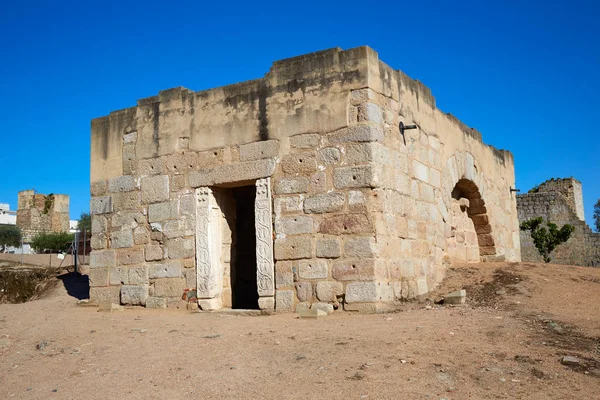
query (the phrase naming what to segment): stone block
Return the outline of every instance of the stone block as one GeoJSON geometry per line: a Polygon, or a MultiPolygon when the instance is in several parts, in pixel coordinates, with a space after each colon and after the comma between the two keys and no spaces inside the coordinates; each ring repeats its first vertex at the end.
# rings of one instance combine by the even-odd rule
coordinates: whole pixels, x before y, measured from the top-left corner
{"type": "Polygon", "coordinates": [[[120,304],[120,286],[111,286],[109,287],[90,287],[90,300],[100,303],[101,302],[109,302],[113,303],[120,304]]]}
{"type": "Polygon", "coordinates": [[[317,239],[316,244],[316,257],[321,258],[339,258],[341,255],[340,243],[338,239],[332,238],[325,238],[321,239],[317,239]]]}
{"type": "Polygon", "coordinates": [[[116,249],[121,248],[129,248],[133,246],[133,234],[131,229],[128,229],[120,231],[112,232],[111,237],[111,247],[116,249]]]}
{"type": "Polygon", "coordinates": [[[137,191],[130,192],[122,192],[116,193],[112,195],[112,204],[114,211],[137,211],[140,207],[140,193],[137,191]]]}
{"type": "MultiPolygon", "coordinates": [[[[148,284],[149,282],[148,268],[145,264],[140,266],[134,266],[128,268],[128,283],[132,285],[148,284]]],[[[112,270],[111,273],[112,275],[112,270]]]]}
{"type": "Polygon", "coordinates": [[[355,165],[373,162],[383,164],[389,164],[390,160],[389,151],[383,144],[379,143],[368,142],[366,143],[352,143],[347,145],[346,150],[346,164],[351,165],[355,165]]]}
{"type": "Polygon", "coordinates": [[[279,238],[275,239],[275,249],[274,251],[276,260],[290,260],[312,258],[312,242],[310,237],[304,236],[293,236],[295,237],[279,238]]]}
{"type": "Polygon", "coordinates": [[[317,171],[317,164],[316,157],[314,152],[310,152],[308,153],[302,153],[290,154],[283,157],[281,162],[281,166],[284,173],[289,174],[295,174],[302,173],[313,172],[317,171]]]}
{"type": "Polygon", "coordinates": [[[346,257],[355,258],[369,258],[377,256],[377,247],[376,242],[374,237],[352,237],[345,240],[344,247],[344,253],[346,257]]]}
{"type": "Polygon", "coordinates": [[[197,286],[197,274],[195,268],[193,269],[188,269],[184,270],[184,274],[186,281],[186,288],[191,289],[195,289],[197,286]]]}
{"type": "Polygon", "coordinates": [[[264,310],[274,310],[275,306],[275,298],[270,296],[266,297],[259,297],[258,301],[259,309],[264,310]]]}
{"type": "Polygon", "coordinates": [[[241,161],[250,161],[273,157],[278,156],[279,152],[279,140],[265,140],[267,141],[262,141],[246,144],[239,146],[239,156],[241,161]]]}
{"type": "Polygon", "coordinates": [[[327,136],[330,143],[362,142],[383,142],[384,138],[384,133],[381,125],[359,124],[340,129],[332,133],[327,136]]]}
{"type": "Polygon", "coordinates": [[[105,234],[96,234],[91,237],[90,244],[92,250],[101,250],[106,249],[107,245],[107,235],[105,234]]]}
{"type": "Polygon", "coordinates": [[[298,300],[302,302],[307,301],[311,301],[313,296],[312,285],[310,282],[298,282],[295,286],[296,290],[296,294],[298,298],[298,300]]]}
{"type": "Polygon", "coordinates": [[[110,269],[110,285],[116,285],[129,284],[129,269],[125,267],[113,267],[111,268],[110,269]]]}
{"type": "Polygon", "coordinates": [[[134,190],[137,186],[136,181],[133,176],[129,175],[121,176],[109,179],[108,184],[108,191],[111,193],[124,192],[128,192],[134,190]]]}
{"type": "Polygon", "coordinates": [[[319,227],[319,232],[325,234],[335,235],[369,233],[374,233],[373,227],[365,214],[342,214],[341,215],[337,215],[323,219],[319,227]]]}
{"type": "Polygon", "coordinates": [[[176,238],[167,240],[167,247],[168,257],[171,259],[189,258],[195,256],[195,243],[194,238],[176,238]]]}
{"type": "Polygon", "coordinates": [[[331,165],[338,164],[341,160],[341,153],[339,149],[334,147],[328,147],[318,151],[317,156],[319,163],[325,165],[331,165]]]}
{"type": "Polygon", "coordinates": [[[101,251],[92,251],[90,254],[90,267],[95,268],[112,267],[116,266],[116,254],[114,250],[103,250],[101,251]]]}
{"type": "Polygon", "coordinates": [[[428,181],[429,183],[429,167],[426,165],[416,160],[412,160],[412,167],[413,175],[415,178],[427,183],[428,181]]]}
{"type": "Polygon", "coordinates": [[[294,307],[295,299],[295,290],[277,290],[275,297],[275,311],[280,312],[293,311],[294,307]]]}
{"type": "Polygon", "coordinates": [[[127,212],[117,212],[112,215],[111,222],[111,227],[113,231],[117,229],[121,230],[128,229],[133,229],[138,225],[138,221],[145,222],[145,217],[139,213],[127,212]]]}
{"type": "Polygon", "coordinates": [[[277,235],[292,235],[313,233],[314,229],[312,217],[308,216],[290,216],[286,217],[279,217],[275,219],[275,230],[277,235]]]}
{"type": "Polygon", "coordinates": [[[159,278],[154,281],[154,296],[165,297],[181,297],[185,288],[186,282],[184,278],[159,278]]]}
{"type": "Polygon", "coordinates": [[[153,203],[162,202],[169,200],[169,180],[168,175],[159,175],[155,176],[142,177],[141,181],[141,190],[142,202],[145,204],[153,203]]]}
{"type": "Polygon", "coordinates": [[[304,201],[304,212],[309,214],[313,213],[316,214],[333,212],[340,211],[344,207],[345,201],[345,197],[343,193],[333,192],[327,193],[319,194],[307,197],[304,201]]]}
{"type": "Polygon", "coordinates": [[[128,248],[122,249],[117,250],[117,265],[125,265],[140,264],[144,262],[144,252],[142,248],[128,248]]]}
{"type": "Polygon", "coordinates": [[[151,296],[146,299],[146,308],[153,309],[166,309],[167,307],[167,299],[163,297],[159,297],[151,296]]]}
{"type": "Polygon", "coordinates": [[[134,229],[133,234],[133,240],[135,245],[139,245],[148,243],[149,241],[149,234],[148,230],[145,226],[143,227],[138,227],[134,229]]]}
{"type": "Polygon", "coordinates": [[[308,192],[309,182],[308,178],[304,177],[296,177],[292,178],[288,178],[280,179],[275,182],[274,189],[274,194],[291,194],[304,193],[308,192]]]}
{"type": "Polygon", "coordinates": [[[345,300],[346,303],[361,303],[376,302],[379,300],[378,291],[378,282],[354,282],[347,285],[346,289],[345,300]]]}
{"type": "Polygon", "coordinates": [[[374,90],[367,88],[362,89],[358,89],[350,91],[350,104],[356,106],[362,103],[366,103],[375,99],[377,95],[374,90]]]}
{"type": "Polygon", "coordinates": [[[319,147],[320,143],[320,139],[321,135],[316,133],[312,134],[311,133],[307,134],[303,134],[297,135],[290,137],[290,145],[292,148],[307,149],[314,149],[319,147]]]}
{"type": "Polygon", "coordinates": [[[341,297],[344,293],[343,283],[339,282],[327,281],[319,281],[316,285],[316,293],[318,300],[325,302],[335,302],[340,295],[341,297]]]}
{"type": "Polygon", "coordinates": [[[148,285],[123,285],[120,290],[121,294],[121,303],[129,305],[145,305],[148,297],[149,289],[148,285]]]}
{"type": "Polygon", "coordinates": [[[462,290],[455,291],[450,293],[445,296],[444,297],[444,304],[465,304],[467,293],[466,295],[466,290],[462,289],[462,290]]]}
{"type": "Polygon", "coordinates": [[[168,261],[168,262],[152,264],[149,266],[149,270],[148,274],[150,279],[161,278],[177,278],[182,276],[181,261],[168,261]]]}
{"type": "Polygon", "coordinates": [[[311,306],[311,310],[314,309],[320,310],[328,314],[332,314],[334,312],[334,308],[332,304],[325,303],[321,302],[316,302],[318,303],[313,303],[311,306]]]}
{"type": "Polygon", "coordinates": [[[366,103],[358,105],[358,122],[373,122],[379,124],[383,122],[383,117],[381,109],[377,104],[371,103],[366,103]]]}
{"type": "Polygon", "coordinates": [[[145,248],[145,257],[146,261],[155,261],[164,259],[163,255],[163,251],[162,246],[158,245],[156,245],[150,244],[152,245],[146,245],[145,248]]]}
{"type": "Polygon", "coordinates": [[[274,214],[278,215],[301,212],[303,210],[304,200],[304,196],[302,195],[294,196],[280,197],[274,198],[274,214]]]}
{"type": "Polygon", "coordinates": [[[349,167],[339,167],[334,170],[333,181],[334,187],[339,189],[350,188],[356,188],[369,187],[373,188],[381,186],[382,180],[382,173],[381,166],[372,164],[357,166],[349,167]]]}
{"type": "Polygon", "coordinates": [[[199,170],[190,172],[188,177],[190,186],[194,188],[205,186],[211,186],[216,184],[246,181],[269,177],[273,174],[276,164],[275,159],[264,159],[255,161],[241,162],[232,164],[217,166],[213,168],[199,170]]]}
{"type": "Polygon", "coordinates": [[[326,260],[301,260],[298,265],[298,274],[300,278],[305,279],[324,279],[328,277],[328,264],[326,260]]]}
{"type": "Polygon", "coordinates": [[[123,135],[123,143],[126,144],[131,144],[136,143],[137,139],[137,132],[135,131],[123,135]]]}
{"type": "Polygon", "coordinates": [[[109,286],[109,268],[91,268],[88,274],[89,282],[90,287],[96,287],[109,286]]]}
{"type": "Polygon", "coordinates": [[[376,259],[344,259],[333,263],[332,274],[333,278],[339,281],[362,281],[375,280],[376,276],[376,259]]]}
{"type": "Polygon", "coordinates": [[[92,182],[90,186],[90,193],[92,197],[104,196],[107,192],[107,181],[105,180],[100,180],[98,181],[92,182]]]}
{"type": "Polygon", "coordinates": [[[111,196],[101,196],[99,197],[93,197],[90,201],[90,215],[104,214],[113,212],[112,201],[111,196]]]}
{"type": "Polygon", "coordinates": [[[150,223],[163,221],[171,219],[179,219],[179,206],[177,200],[170,200],[172,201],[161,202],[148,205],[148,220],[150,223]]]}
{"type": "Polygon", "coordinates": [[[91,227],[93,235],[98,234],[103,234],[107,232],[108,230],[108,222],[107,218],[101,215],[92,215],[91,217],[92,223],[92,227],[91,227]]]}
{"type": "Polygon", "coordinates": [[[324,171],[320,171],[311,175],[310,180],[310,190],[313,192],[323,192],[327,190],[327,176],[325,172],[324,171]]]}
{"type": "Polygon", "coordinates": [[[292,269],[295,262],[285,261],[278,261],[275,266],[275,280],[276,288],[279,289],[285,287],[289,287],[293,285],[294,279],[294,274],[292,269]]]}
{"type": "Polygon", "coordinates": [[[137,169],[138,175],[143,177],[146,176],[160,175],[165,173],[165,167],[162,158],[154,158],[150,159],[141,160],[138,164],[138,168],[137,169]]]}

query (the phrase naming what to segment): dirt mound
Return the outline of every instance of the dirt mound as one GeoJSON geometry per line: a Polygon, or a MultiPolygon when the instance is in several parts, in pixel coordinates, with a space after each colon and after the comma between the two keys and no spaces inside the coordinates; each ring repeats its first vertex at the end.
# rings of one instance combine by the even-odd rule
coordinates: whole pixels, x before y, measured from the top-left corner
{"type": "Polygon", "coordinates": [[[57,286],[58,282],[55,278],[63,271],[57,268],[53,268],[25,265],[3,261],[0,265],[0,304],[5,303],[22,303],[33,299],[38,298],[48,291],[57,286]]]}

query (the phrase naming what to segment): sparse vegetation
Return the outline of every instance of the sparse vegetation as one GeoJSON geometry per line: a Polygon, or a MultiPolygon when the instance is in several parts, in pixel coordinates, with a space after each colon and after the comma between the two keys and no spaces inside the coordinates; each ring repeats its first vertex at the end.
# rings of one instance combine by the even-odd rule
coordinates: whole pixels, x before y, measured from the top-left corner
{"type": "Polygon", "coordinates": [[[80,218],[77,225],[77,229],[80,231],[85,231],[83,230],[90,232],[91,230],[91,217],[89,213],[83,212],[82,212],[80,216],[80,218]]]}
{"type": "Polygon", "coordinates": [[[536,247],[539,253],[543,258],[545,263],[549,263],[551,259],[550,255],[555,248],[562,243],[566,242],[570,237],[574,230],[573,225],[565,224],[559,229],[557,225],[549,221],[545,222],[548,229],[542,225],[544,221],[542,217],[537,217],[520,224],[520,230],[531,230],[531,236],[536,247]]]}
{"type": "Polygon", "coordinates": [[[536,185],[527,192],[529,193],[538,193],[539,191],[539,185],[536,185]]]}
{"type": "Polygon", "coordinates": [[[20,246],[21,238],[21,233],[19,228],[14,225],[0,224],[0,247],[3,252],[7,246],[12,246],[16,247],[20,246]]]}
{"type": "Polygon", "coordinates": [[[33,238],[31,245],[37,253],[53,253],[64,252],[68,250],[73,240],[73,235],[65,232],[60,233],[45,233],[39,234],[33,238]]]}
{"type": "Polygon", "coordinates": [[[594,219],[595,230],[596,232],[600,232],[600,199],[598,199],[594,206],[593,221],[594,219]]]}
{"type": "Polygon", "coordinates": [[[48,213],[54,202],[54,195],[55,194],[51,193],[46,196],[43,197],[45,197],[44,204],[44,210],[41,212],[44,214],[48,214],[48,213]]]}

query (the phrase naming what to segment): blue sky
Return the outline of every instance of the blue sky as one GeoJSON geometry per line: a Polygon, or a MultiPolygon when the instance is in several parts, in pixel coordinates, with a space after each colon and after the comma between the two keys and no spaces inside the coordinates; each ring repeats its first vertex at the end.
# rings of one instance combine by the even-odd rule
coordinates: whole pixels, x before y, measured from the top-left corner
{"type": "Polygon", "coordinates": [[[481,131],[485,142],[512,151],[516,161],[517,187],[523,192],[551,177],[575,177],[583,182],[586,219],[591,226],[593,205],[600,196],[600,136],[596,127],[600,108],[600,1],[483,1],[374,2],[356,1],[252,2],[81,1],[65,2],[59,0],[8,2],[0,14],[0,40],[3,45],[0,66],[0,102],[2,178],[0,186],[0,202],[8,202],[16,209],[17,191],[33,188],[42,193],[62,193],[71,195],[71,218],[76,218],[89,207],[89,152],[90,120],[114,110],[135,105],[137,99],[157,94],[159,90],[179,86],[199,90],[261,77],[275,60],[333,47],[350,48],[366,44],[374,48],[385,63],[425,83],[436,96],[438,107],[481,131]]]}

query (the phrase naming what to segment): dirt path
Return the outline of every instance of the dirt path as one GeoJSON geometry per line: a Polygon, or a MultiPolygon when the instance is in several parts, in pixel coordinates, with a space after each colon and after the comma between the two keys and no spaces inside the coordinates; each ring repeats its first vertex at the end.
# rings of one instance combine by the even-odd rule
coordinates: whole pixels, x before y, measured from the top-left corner
{"type": "Polygon", "coordinates": [[[586,399],[599,398],[600,378],[600,269],[536,265],[480,264],[452,269],[438,293],[466,286],[470,302],[464,307],[439,307],[425,299],[404,305],[402,311],[393,314],[365,315],[341,313],[317,320],[298,319],[295,314],[249,317],[168,310],[129,309],[118,313],[100,313],[89,307],[78,307],[62,288],[51,297],[18,305],[0,305],[0,398],[31,399],[187,399],[257,399],[586,399]],[[580,362],[573,366],[561,365],[562,356],[578,356],[580,362]]]}

